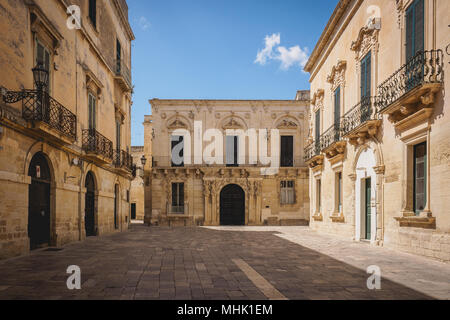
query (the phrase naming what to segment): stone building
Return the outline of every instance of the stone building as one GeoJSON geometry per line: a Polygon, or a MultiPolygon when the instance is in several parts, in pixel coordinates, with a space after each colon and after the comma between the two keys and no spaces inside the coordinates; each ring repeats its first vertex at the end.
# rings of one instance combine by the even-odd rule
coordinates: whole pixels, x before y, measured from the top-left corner
{"type": "Polygon", "coordinates": [[[450,1],[418,0],[379,1],[375,0],[340,0],[304,69],[310,73],[312,100],[308,146],[305,152],[310,171],[310,190],[311,228],[318,231],[392,247],[446,261],[450,260],[450,195],[448,188],[450,177],[450,105],[444,93],[450,90],[449,81],[444,81],[444,75],[450,71],[445,49],[449,41],[448,15],[450,8],[450,1]]]}
{"type": "Polygon", "coordinates": [[[133,159],[133,163],[135,167],[136,172],[135,177],[131,184],[130,195],[130,206],[131,204],[130,214],[131,220],[135,220],[144,221],[145,210],[144,189],[144,170],[142,162],[142,158],[145,154],[143,146],[131,146],[131,155],[133,159]]]}
{"type": "Polygon", "coordinates": [[[302,225],[309,223],[308,169],[304,162],[303,154],[305,137],[307,133],[307,123],[309,104],[309,92],[299,92],[297,100],[288,101],[268,100],[161,100],[157,99],[151,100],[152,114],[151,131],[153,138],[149,139],[150,127],[147,131],[145,144],[152,141],[152,166],[149,181],[150,187],[146,192],[151,210],[150,222],[165,225],[302,225]],[[255,157],[251,150],[261,149],[264,144],[271,155],[279,154],[277,160],[279,168],[273,171],[266,166],[270,165],[259,157],[255,157]],[[204,157],[216,141],[218,146],[212,154],[217,161],[210,161],[204,157]],[[180,161],[175,161],[171,153],[182,156],[180,161]],[[252,129],[259,133],[257,137],[252,135],[252,129]],[[249,135],[239,137],[239,131],[249,135]],[[178,145],[181,149],[173,153],[178,145]]]}
{"type": "Polygon", "coordinates": [[[102,235],[127,229],[130,215],[129,193],[132,176],[132,161],[129,154],[130,140],[130,119],[132,86],[130,70],[131,64],[131,41],[135,38],[128,22],[128,8],[125,0],[14,0],[0,0],[0,90],[0,259],[25,254],[31,249],[47,246],[59,246],[91,236],[102,235]],[[71,5],[79,6],[80,25],[71,17],[77,15],[77,8],[71,5]]]}

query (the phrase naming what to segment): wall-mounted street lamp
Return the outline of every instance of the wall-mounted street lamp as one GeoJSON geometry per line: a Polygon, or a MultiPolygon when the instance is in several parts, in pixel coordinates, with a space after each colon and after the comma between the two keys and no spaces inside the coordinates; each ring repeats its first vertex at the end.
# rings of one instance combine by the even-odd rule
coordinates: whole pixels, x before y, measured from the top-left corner
{"type": "Polygon", "coordinates": [[[141,163],[143,167],[145,167],[147,160],[147,159],[144,154],[141,158],[141,163]]]}
{"type": "Polygon", "coordinates": [[[38,94],[38,99],[42,104],[42,93],[47,90],[49,82],[49,73],[44,67],[42,63],[39,63],[32,69],[34,82],[37,90],[9,91],[2,87],[1,94],[5,103],[15,103],[23,100],[28,97],[33,96],[33,94],[38,94]]]}

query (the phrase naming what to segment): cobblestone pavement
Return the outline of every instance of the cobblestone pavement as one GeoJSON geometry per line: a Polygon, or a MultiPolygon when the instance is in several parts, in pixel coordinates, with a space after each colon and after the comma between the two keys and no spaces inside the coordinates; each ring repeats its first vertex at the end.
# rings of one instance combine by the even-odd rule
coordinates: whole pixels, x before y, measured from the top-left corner
{"type": "Polygon", "coordinates": [[[450,299],[450,265],[407,254],[316,234],[304,227],[262,228],[172,228],[132,225],[130,231],[67,245],[60,251],[39,251],[27,256],[0,262],[0,299],[203,299],[261,300],[268,299],[450,299]],[[82,290],[69,291],[66,285],[66,268],[71,265],[77,265],[81,268],[82,290]],[[378,265],[382,271],[381,290],[368,290],[366,268],[371,265],[378,265]]]}

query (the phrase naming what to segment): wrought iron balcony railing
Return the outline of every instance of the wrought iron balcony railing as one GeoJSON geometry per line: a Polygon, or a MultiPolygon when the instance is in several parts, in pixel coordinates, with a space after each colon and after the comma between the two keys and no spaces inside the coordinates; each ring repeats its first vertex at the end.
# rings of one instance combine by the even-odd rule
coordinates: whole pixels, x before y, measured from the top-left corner
{"type": "Polygon", "coordinates": [[[50,128],[55,130],[72,140],[76,140],[77,134],[77,119],[76,115],[66,108],[60,103],[53,98],[45,91],[30,90],[17,91],[19,92],[7,91],[3,98],[5,103],[16,103],[22,100],[22,115],[25,120],[32,121],[39,121],[47,124],[50,128]]]}
{"type": "Polygon", "coordinates": [[[113,159],[113,143],[108,139],[94,129],[86,129],[82,131],[83,136],[82,141],[83,146],[83,150],[87,153],[93,153],[103,157],[106,159],[111,160],[113,159]]]}
{"type": "Polygon", "coordinates": [[[314,142],[305,148],[304,153],[305,151],[304,160],[306,162],[317,156],[321,154],[321,143],[319,140],[318,142],[314,142]]]}
{"type": "Polygon", "coordinates": [[[133,159],[131,155],[127,152],[123,150],[114,150],[113,153],[113,163],[116,168],[120,168],[125,169],[131,172],[133,171],[133,159]]]}
{"type": "Polygon", "coordinates": [[[340,124],[333,124],[326,132],[322,134],[320,141],[320,147],[321,151],[322,151],[328,148],[333,144],[340,141],[341,139],[341,131],[340,124]]]}
{"type": "Polygon", "coordinates": [[[377,104],[378,111],[381,112],[409,92],[414,89],[425,84],[434,84],[443,82],[443,51],[439,49],[438,50],[424,51],[419,52],[378,87],[379,94],[377,104]]]}
{"type": "Polygon", "coordinates": [[[346,113],[342,119],[341,124],[341,133],[343,137],[357,128],[361,125],[370,120],[379,120],[380,116],[377,111],[375,106],[377,99],[376,97],[364,97],[359,103],[346,113]]]}
{"type": "Polygon", "coordinates": [[[122,77],[125,81],[127,85],[131,88],[132,86],[131,74],[130,69],[129,69],[124,61],[125,60],[117,60],[117,58],[114,62],[114,69],[116,76],[122,77]]]}

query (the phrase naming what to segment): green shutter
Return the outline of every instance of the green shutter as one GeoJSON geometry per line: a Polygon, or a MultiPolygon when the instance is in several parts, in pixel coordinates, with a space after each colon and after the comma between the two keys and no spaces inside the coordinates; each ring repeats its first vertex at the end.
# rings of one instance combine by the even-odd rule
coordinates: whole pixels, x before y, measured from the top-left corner
{"type": "Polygon", "coordinates": [[[320,115],[320,111],[319,109],[316,113],[315,118],[315,134],[316,144],[318,144],[320,139],[320,122],[321,124],[320,115]]]}
{"type": "Polygon", "coordinates": [[[414,33],[415,33],[414,53],[416,54],[424,50],[424,1],[422,0],[418,0],[415,4],[415,15],[414,13],[415,21],[415,29],[414,33]]]}
{"type": "Polygon", "coordinates": [[[407,9],[406,14],[406,61],[409,61],[414,55],[414,24],[414,6],[412,5],[407,9]]]}
{"type": "Polygon", "coordinates": [[[339,128],[340,122],[341,112],[340,99],[341,101],[340,88],[339,86],[336,90],[334,95],[335,99],[334,104],[335,108],[334,113],[334,124],[336,128],[339,128]]]}

